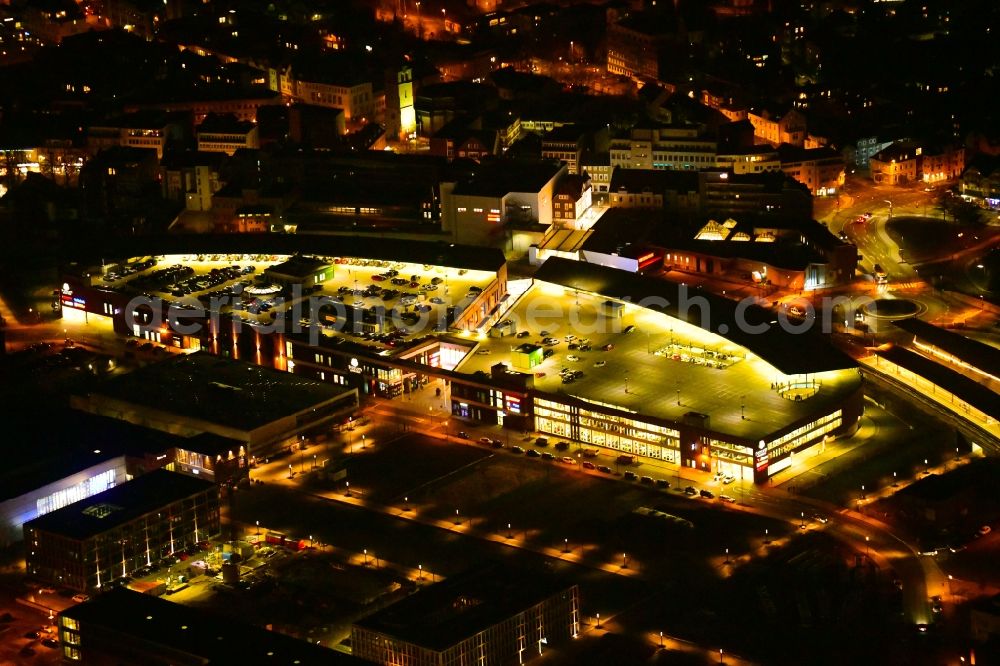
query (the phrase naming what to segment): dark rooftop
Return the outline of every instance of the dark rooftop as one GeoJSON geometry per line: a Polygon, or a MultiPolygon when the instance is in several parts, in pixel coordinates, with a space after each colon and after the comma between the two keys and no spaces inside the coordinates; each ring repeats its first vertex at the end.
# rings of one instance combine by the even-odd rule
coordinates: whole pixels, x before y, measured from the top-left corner
{"type": "Polygon", "coordinates": [[[175,357],[108,380],[95,389],[94,394],[136,405],[245,431],[250,431],[335,398],[342,391],[332,385],[244,362],[228,360],[204,352],[175,357]]]}
{"type": "Polygon", "coordinates": [[[132,481],[97,494],[36,518],[25,524],[25,529],[33,528],[74,539],[83,540],[105,532],[175,502],[218,487],[214,483],[179,473],[158,469],[138,477],[132,481]]]}
{"type": "Polygon", "coordinates": [[[157,454],[176,447],[211,455],[226,452],[240,443],[217,435],[205,434],[189,438],[149,429],[120,420],[69,409],[49,411],[49,420],[40,428],[34,416],[21,419],[10,417],[5,424],[6,431],[31,440],[31,447],[11,447],[5,450],[5,465],[0,470],[0,501],[19,496],[121,455],[141,456],[152,453],[157,454]]]}
{"type": "Polygon", "coordinates": [[[474,173],[472,178],[459,182],[454,189],[454,195],[491,196],[501,197],[512,192],[539,192],[563,167],[555,161],[531,162],[517,162],[510,160],[497,160],[489,163],[484,162],[474,173]]]}
{"type": "Polygon", "coordinates": [[[250,132],[254,128],[254,123],[247,121],[241,121],[233,114],[208,114],[201,124],[197,128],[198,134],[207,133],[224,133],[245,134],[250,132]]]}
{"type": "Polygon", "coordinates": [[[982,371],[995,375],[1000,374],[1000,350],[987,344],[971,339],[916,318],[910,318],[893,322],[898,327],[912,334],[918,339],[935,347],[969,365],[982,371]]]}
{"type": "Polygon", "coordinates": [[[658,278],[647,278],[629,272],[592,264],[554,257],[546,260],[535,274],[535,279],[639,304],[646,300],[654,302],[650,308],[715,333],[753,352],[787,376],[855,368],[855,362],[831,345],[827,339],[811,328],[801,333],[793,333],[780,327],[772,313],[756,305],[749,306],[740,314],[736,313],[740,304],[707,292],[658,278]],[[708,308],[693,306],[682,311],[679,304],[690,303],[696,298],[704,298],[708,308]],[[750,327],[761,331],[751,333],[750,327]]]}
{"type": "Polygon", "coordinates": [[[314,666],[331,666],[369,663],[355,657],[194,607],[174,603],[153,596],[124,589],[115,589],[89,601],[69,608],[61,614],[81,622],[85,636],[89,627],[98,627],[133,637],[151,647],[160,646],[203,660],[198,663],[219,665],[228,664],[270,664],[314,666]]]}
{"type": "Polygon", "coordinates": [[[507,566],[494,565],[456,576],[428,587],[356,623],[358,627],[392,636],[398,639],[437,651],[442,651],[561,592],[568,593],[573,585],[554,577],[513,569],[507,566]]]}
{"type": "Polygon", "coordinates": [[[72,250],[77,258],[95,262],[105,259],[124,259],[134,257],[179,254],[290,254],[303,253],[334,257],[362,257],[372,259],[408,261],[446,267],[497,272],[506,263],[502,250],[440,242],[426,242],[385,238],[379,238],[377,243],[360,244],[357,237],[326,236],[303,234],[214,234],[143,236],[116,239],[106,238],[94,239],[94,245],[84,248],[77,244],[72,250]]]}
{"type": "Polygon", "coordinates": [[[324,261],[315,257],[299,256],[294,256],[279,264],[269,267],[265,272],[305,279],[321,269],[326,268],[329,264],[324,261]]]}
{"type": "Polygon", "coordinates": [[[922,377],[958,397],[985,414],[995,419],[1000,419],[1000,396],[987,387],[960,373],[923,356],[898,346],[885,349],[878,349],[877,355],[922,377]]]}

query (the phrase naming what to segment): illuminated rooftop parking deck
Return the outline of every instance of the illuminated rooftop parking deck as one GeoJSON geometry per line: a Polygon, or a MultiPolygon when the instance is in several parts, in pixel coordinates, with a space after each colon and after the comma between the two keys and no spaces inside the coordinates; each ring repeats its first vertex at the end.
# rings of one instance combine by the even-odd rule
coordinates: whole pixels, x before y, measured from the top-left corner
{"type": "MultiPolygon", "coordinates": [[[[817,414],[829,413],[860,387],[860,377],[852,361],[811,336],[803,336],[801,346],[816,349],[812,365],[801,349],[784,351],[772,341],[753,352],[732,340],[662,312],[671,308],[646,308],[598,293],[574,289],[542,279],[568,280],[570,267],[548,265],[562,260],[549,259],[536,276],[536,282],[508,314],[523,337],[480,338],[478,349],[457,370],[466,373],[485,371],[498,362],[514,366],[513,349],[526,342],[542,345],[550,355],[532,369],[535,389],[626,411],[679,422],[690,412],[709,415],[712,430],[749,440],[767,439],[785,426],[817,414]],[[785,370],[801,370],[787,374],[759,354],[777,354],[785,370]],[[560,372],[565,369],[584,373],[568,382],[560,372]],[[568,348],[588,341],[590,351],[568,348]],[[557,344],[545,344],[544,337],[558,338],[557,344]]],[[[570,262],[576,278],[590,278],[593,285],[603,278],[606,292],[621,271],[570,262]]],[[[765,335],[782,337],[784,344],[796,344],[796,336],[777,332],[765,335]]],[[[728,315],[712,312],[711,320],[715,325],[728,315]]],[[[665,290],[662,297],[676,302],[665,290]]],[[[636,300],[651,294],[635,293],[636,300]]],[[[659,281],[643,281],[656,287],[659,281]]]]}

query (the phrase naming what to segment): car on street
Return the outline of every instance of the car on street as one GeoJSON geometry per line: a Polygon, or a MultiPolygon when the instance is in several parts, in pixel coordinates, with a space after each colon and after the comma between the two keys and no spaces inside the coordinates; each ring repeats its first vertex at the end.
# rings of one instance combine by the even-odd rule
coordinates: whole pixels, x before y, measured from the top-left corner
{"type": "Polygon", "coordinates": [[[648,484],[650,485],[654,484],[654,480],[652,477],[648,476],[644,476],[640,477],[640,482],[644,484],[648,484]]]}
{"type": "Polygon", "coordinates": [[[548,446],[549,442],[547,438],[543,437],[539,437],[535,439],[535,445],[543,448],[548,446]]]}
{"type": "Polygon", "coordinates": [[[553,454],[546,452],[542,452],[541,456],[543,460],[550,461],[554,460],[554,458],[553,454]]]}
{"type": "Polygon", "coordinates": [[[488,437],[484,436],[479,438],[479,443],[486,445],[492,445],[492,439],[488,437]]]}
{"type": "Polygon", "coordinates": [[[564,451],[568,450],[570,445],[569,442],[564,441],[560,441],[555,444],[555,448],[560,451],[564,451]]]}
{"type": "Polygon", "coordinates": [[[602,346],[601,349],[606,352],[614,349],[614,345],[609,343],[602,346]]]}
{"type": "Polygon", "coordinates": [[[603,367],[607,364],[605,360],[599,360],[594,363],[594,367],[603,367]]]}
{"type": "Polygon", "coordinates": [[[499,440],[495,439],[490,442],[491,447],[495,449],[499,449],[504,448],[504,443],[499,440]]]}
{"type": "Polygon", "coordinates": [[[42,645],[48,648],[54,649],[60,646],[60,642],[52,638],[46,638],[41,641],[42,645]]]}
{"type": "Polygon", "coordinates": [[[670,487],[670,485],[668,481],[664,479],[657,479],[655,483],[657,487],[666,489],[670,487]]]}
{"type": "Polygon", "coordinates": [[[633,481],[637,479],[637,475],[634,472],[630,471],[625,471],[624,476],[625,480],[633,481]]]}
{"type": "Polygon", "coordinates": [[[591,462],[587,461],[583,461],[581,466],[585,469],[591,470],[595,470],[596,466],[591,462]]]}
{"type": "Polygon", "coordinates": [[[82,603],[89,600],[89,596],[85,594],[77,594],[72,597],[72,600],[78,603],[82,603]]]}
{"type": "Polygon", "coordinates": [[[693,487],[689,486],[684,489],[684,494],[690,496],[694,496],[698,494],[698,491],[693,487]]]}
{"type": "Polygon", "coordinates": [[[32,640],[38,639],[40,637],[40,633],[37,631],[29,631],[23,634],[23,638],[27,639],[32,640]]]}
{"type": "Polygon", "coordinates": [[[828,523],[829,519],[825,516],[821,514],[813,514],[813,519],[822,524],[824,524],[828,523]]]}
{"type": "Polygon", "coordinates": [[[573,362],[575,362],[580,361],[580,357],[576,355],[572,354],[571,354],[566,357],[568,361],[573,362]]]}
{"type": "Polygon", "coordinates": [[[583,456],[590,458],[597,457],[599,453],[597,449],[590,448],[586,448],[582,450],[583,456]]]}
{"type": "Polygon", "coordinates": [[[469,439],[469,434],[464,431],[460,431],[457,436],[462,439],[469,439]]]}
{"type": "Polygon", "coordinates": [[[598,471],[606,474],[610,474],[613,472],[612,471],[609,467],[604,465],[601,465],[597,467],[598,471]]]}
{"type": "Polygon", "coordinates": [[[530,335],[530,331],[524,330],[526,331],[521,331],[516,334],[516,338],[521,339],[528,337],[530,335]]]}
{"type": "Polygon", "coordinates": [[[561,458],[561,462],[566,463],[564,464],[574,465],[576,464],[576,460],[574,458],[567,456],[565,456],[561,458]]]}
{"type": "Polygon", "coordinates": [[[736,503],[736,499],[730,496],[723,494],[719,496],[720,500],[727,503],[736,503]]]}
{"type": "Polygon", "coordinates": [[[535,458],[540,456],[541,455],[538,451],[533,449],[529,449],[527,452],[527,456],[535,458]]]}
{"type": "Polygon", "coordinates": [[[636,329],[635,325],[628,325],[623,329],[623,333],[628,334],[629,334],[633,333],[636,329]]]}
{"type": "Polygon", "coordinates": [[[732,475],[727,475],[722,478],[722,483],[727,485],[732,483],[735,481],[735,477],[732,475]]]}
{"type": "Polygon", "coordinates": [[[705,489],[702,489],[699,493],[701,497],[708,499],[714,499],[715,495],[710,491],[705,489]]]}
{"type": "Polygon", "coordinates": [[[524,453],[524,449],[522,447],[518,446],[514,446],[510,448],[510,451],[515,454],[520,454],[524,453]]]}
{"type": "Polygon", "coordinates": [[[491,354],[491,350],[486,348],[481,348],[483,349],[478,349],[476,352],[477,355],[489,355],[491,354]]]}

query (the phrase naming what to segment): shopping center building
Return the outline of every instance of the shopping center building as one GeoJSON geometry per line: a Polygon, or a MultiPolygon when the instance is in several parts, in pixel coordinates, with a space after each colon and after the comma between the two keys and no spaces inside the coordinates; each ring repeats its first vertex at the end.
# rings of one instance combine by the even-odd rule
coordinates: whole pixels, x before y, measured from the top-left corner
{"type": "Polygon", "coordinates": [[[763,309],[688,290],[683,285],[581,262],[550,257],[531,279],[508,284],[504,257],[499,251],[429,242],[385,242],[363,259],[346,240],[272,235],[250,238],[187,237],[164,240],[171,254],[156,254],[150,239],[143,248],[120,248],[118,263],[68,272],[61,299],[69,316],[105,317],[117,331],[173,346],[244,360],[357,391],[359,396],[400,397],[441,379],[441,403],[456,418],[523,432],[537,431],[580,443],[761,482],[825,446],[830,439],[854,432],[863,412],[861,378],[855,363],[814,329],[763,309]],[[192,332],[177,334],[170,318],[129,304],[130,299],[153,294],[163,315],[172,307],[192,332]],[[213,304],[211,299],[239,284],[252,292],[239,307],[213,304]],[[308,298],[292,288],[297,274],[309,290],[308,298]],[[267,274],[272,266],[283,266],[280,281],[267,274]],[[149,323],[125,323],[130,312],[149,323]],[[211,254],[228,246],[240,253],[211,254]]]}

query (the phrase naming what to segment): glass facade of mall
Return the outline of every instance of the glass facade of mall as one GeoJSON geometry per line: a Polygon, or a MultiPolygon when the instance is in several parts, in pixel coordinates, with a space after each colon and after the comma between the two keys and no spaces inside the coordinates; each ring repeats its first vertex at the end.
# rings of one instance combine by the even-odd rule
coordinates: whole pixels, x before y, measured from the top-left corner
{"type": "Polygon", "coordinates": [[[645,456],[675,463],[679,463],[679,430],[620,414],[611,414],[592,409],[541,398],[535,398],[535,429],[540,432],[598,446],[605,447],[631,454],[645,456]]]}

